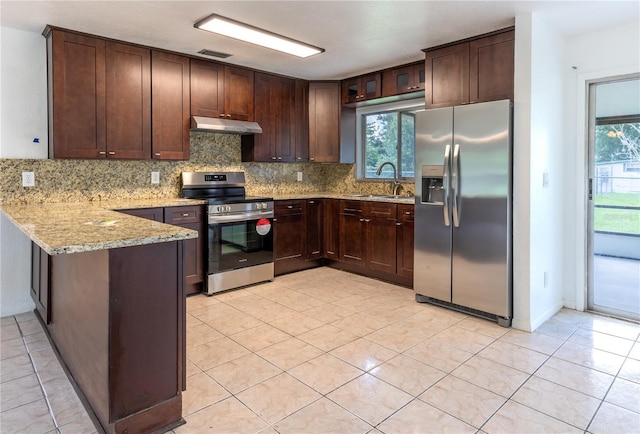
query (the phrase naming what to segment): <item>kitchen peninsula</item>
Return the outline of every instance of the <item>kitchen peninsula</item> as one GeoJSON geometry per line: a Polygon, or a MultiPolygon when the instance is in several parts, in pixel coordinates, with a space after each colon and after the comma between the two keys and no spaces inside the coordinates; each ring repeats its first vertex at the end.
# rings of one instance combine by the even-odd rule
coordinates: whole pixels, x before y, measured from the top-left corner
{"type": "Polygon", "coordinates": [[[178,198],[107,203],[100,202],[17,205],[1,205],[0,210],[31,239],[33,248],[32,291],[37,291],[37,311],[68,370],[106,433],[149,432],[170,429],[183,423],[181,394],[185,387],[185,301],[182,262],[182,241],[199,236],[196,231],[139,218],[113,211],[117,209],[154,206],[178,206],[188,204],[178,198]]]}

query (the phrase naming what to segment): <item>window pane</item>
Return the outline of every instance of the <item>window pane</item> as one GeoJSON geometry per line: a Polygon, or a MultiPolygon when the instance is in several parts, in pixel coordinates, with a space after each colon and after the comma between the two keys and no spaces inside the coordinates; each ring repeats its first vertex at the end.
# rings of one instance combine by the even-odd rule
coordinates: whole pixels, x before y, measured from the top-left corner
{"type": "Polygon", "coordinates": [[[401,177],[414,177],[415,167],[414,160],[415,138],[415,116],[410,113],[401,113],[401,117],[402,121],[401,126],[401,157],[402,161],[401,168],[401,177]]]}
{"type": "Polygon", "coordinates": [[[384,162],[388,161],[393,163],[397,168],[397,138],[398,134],[397,113],[370,114],[364,116],[365,126],[365,150],[364,154],[365,166],[365,178],[389,178],[393,178],[393,171],[390,166],[385,166],[380,177],[376,175],[377,168],[384,162]]]}

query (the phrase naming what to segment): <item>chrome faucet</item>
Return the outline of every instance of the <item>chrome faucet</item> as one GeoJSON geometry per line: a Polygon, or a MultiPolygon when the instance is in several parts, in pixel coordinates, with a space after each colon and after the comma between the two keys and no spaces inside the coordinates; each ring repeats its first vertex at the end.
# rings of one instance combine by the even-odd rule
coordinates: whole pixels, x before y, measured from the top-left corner
{"type": "Polygon", "coordinates": [[[386,161],[388,162],[383,162],[378,168],[376,172],[376,176],[380,176],[382,170],[385,165],[389,165],[392,167],[393,171],[393,195],[396,196],[398,195],[398,191],[401,187],[401,185],[397,177],[397,171],[395,165],[391,162],[386,161]]]}

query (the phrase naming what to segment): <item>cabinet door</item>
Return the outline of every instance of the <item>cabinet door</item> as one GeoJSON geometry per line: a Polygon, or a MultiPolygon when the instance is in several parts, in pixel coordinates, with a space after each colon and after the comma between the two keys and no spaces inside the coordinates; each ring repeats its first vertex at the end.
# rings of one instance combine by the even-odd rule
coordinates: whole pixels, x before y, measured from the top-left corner
{"type": "Polygon", "coordinates": [[[262,128],[262,133],[252,137],[253,155],[253,161],[262,161],[293,162],[295,153],[293,139],[295,134],[294,113],[295,82],[291,79],[260,73],[255,73],[255,120],[262,128]]]}
{"type": "Polygon", "coordinates": [[[298,200],[291,201],[276,201],[274,209],[274,237],[273,241],[274,247],[274,268],[275,274],[279,274],[296,270],[296,263],[303,262],[306,258],[306,201],[298,200]]]}
{"type": "Polygon", "coordinates": [[[425,108],[448,107],[468,103],[469,99],[469,43],[463,43],[426,52],[425,108]]]}
{"type": "Polygon", "coordinates": [[[413,278],[414,238],[414,205],[398,205],[397,240],[397,274],[401,276],[413,278]]]}
{"type": "Polygon", "coordinates": [[[425,72],[424,61],[418,64],[408,65],[404,67],[390,70],[384,71],[382,78],[382,96],[384,97],[419,91],[424,89],[425,79],[425,72]]]}
{"type": "Polygon", "coordinates": [[[507,99],[513,100],[514,86],[514,31],[503,33],[469,42],[470,86],[470,103],[507,99]]]}
{"type": "Polygon", "coordinates": [[[203,206],[177,206],[164,208],[164,223],[171,224],[193,230],[198,231],[198,238],[183,240],[183,267],[185,278],[185,291],[187,295],[197,293],[202,289],[202,283],[204,280],[204,254],[206,239],[206,232],[203,221],[203,206]]]}
{"type": "Polygon", "coordinates": [[[364,202],[342,200],[340,203],[340,253],[339,257],[342,262],[365,267],[366,253],[366,230],[364,212],[364,202]]]}
{"type": "Polygon", "coordinates": [[[295,159],[296,162],[305,162],[309,160],[309,82],[304,80],[295,79],[295,98],[294,117],[295,133],[294,137],[295,159]]]}
{"type": "Polygon", "coordinates": [[[164,222],[164,212],[163,208],[140,208],[136,209],[131,209],[117,210],[120,212],[130,215],[142,218],[159,222],[164,222]]]}
{"type": "Polygon", "coordinates": [[[244,121],[254,121],[254,72],[243,68],[225,67],[225,118],[244,121]]]}
{"type": "Polygon", "coordinates": [[[111,158],[126,159],[151,159],[151,95],[150,50],[125,44],[106,42],[106,113],[107,119],[106,128],[107,156],[111,158]]]}
{"type": "Polygon", "coordinates": [[[385,203],[369,202],[367,205],[367,212],[365,216],[366,238],[367,242],[366,249],[366,261],[367,265],[370,269],[393,274],[396,274],[396,223],[397,207],[395,204],[385,203]]]}
{"type": "Polygon", "coordinates": [[[185,57],[162,52],[152,51],[152,155],[153,159],[174,160],[188,160],[190,156],[189,150],[190,108],[190,88],[189,59],[185,57]]]}
{"type": "Polygon", "coordinates": [[[323,207],[323,200],[319,199],[311,199],[307,201],[307,259],[313,260],[323,258],[323,224],[324,220],[323,207]]]}
{"type": "Polygon", "coordinates": [[[201,116],[218,118],[224,116],[224,65],[218,63],[205,61],[201,60],[191,59],[190,72],[191,116],[201,116]]]}
{"type": "Polygon", "coordinates": [[[381,96],[381,73],[373,73],[361,77],[361,94],[362,96],[360,100],[366,100],[378,98],[381,96]]]}
{"type": "Polygon", "coordinates": [[[309,161],[314,162],[340,162],[340,86],[339,82],[313,82],[309,84],[309,161]]]}
{"type": "Polygon", "coordinates": [[[336,199],[324,199],[323,202],[324,213],[323,226],[323,242],[324,258],[337,261],[339,260],[339,245],[340,233],[339,229],[340,215],[340,201],[336,199]]]}
{"type": "Polygon", "coordinates": [[[360,77],[353,77],[341,81],[341,104],[347,104],[354,103],[359,101],[361,92],[360,85],[360,77]]]}
{"type": "Polygon", "coordinates": [[[54,30],[48,40],[49,91],[53,94],[49,96],[49,118],[50,156],[57,158],[106,158],[106,116],[105,109],[106,85],[105,40],[54,30]]]}

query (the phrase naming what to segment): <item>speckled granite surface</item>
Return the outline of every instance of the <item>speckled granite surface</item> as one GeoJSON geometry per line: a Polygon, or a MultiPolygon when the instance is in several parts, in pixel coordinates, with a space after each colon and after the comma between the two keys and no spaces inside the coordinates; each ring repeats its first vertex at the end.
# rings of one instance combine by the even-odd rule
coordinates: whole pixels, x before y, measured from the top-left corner
{"type": "Polygon", "coordinates": [[[395,197],[391,197],[384,195],[354,194],[349,194],[326,192],[320,192],[316,193],[296,193],[278,194],[274,195],[274,200],[283,200],[323,198],[343,199],[365,201],[386,202],[404,204],[409,204],[413,205],[415,200],[413,196],[409,197],[405,197],[399,196],[395,197]]]}
{"type": "MultiPolygon", "coordinates": [[[[244,171],[247,179],[247,193],[256,196],[276,196],[290,194],[302,194],[318,192],[384,194],[391,193],[392,186],[390,182],[368,182],[355,180],[355,164],[315,163],[241,163],[240,136],[197,132],[191,132],[191,153],[189,161],[157,161],[34,159],[0,159],[0,203],[15,204],[70,202],[173,198],[180,196],[180,176],[182,171],[244,171]],[[33,171],[35,175],[35,187],[27,188],[21,186],[21,171],[33,171]],[[151,185],[150,179],[152,170],[160,172],[160,185],[151,185]],[[298,172],[303,172],[303,182],[296,181],[298,172]]],[[[401,195],[413,190],[413,183],[405,183],[401,195]]]]}
{"type": "Polygon", "coordinates": [[[143,200],[138,202],[134,201],[103,203],[88,202],[78,203],[8,204],[0,206],[1,211],[32,240],[50,255],[64,254],[156,243],[193,238],[198,236],[197,231],[157,222],[114,211],[112,209],[141,208],[163,206],[186,205],[186,201],[163,201],[143,200]]]}

